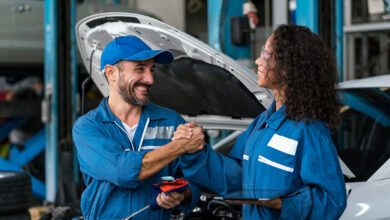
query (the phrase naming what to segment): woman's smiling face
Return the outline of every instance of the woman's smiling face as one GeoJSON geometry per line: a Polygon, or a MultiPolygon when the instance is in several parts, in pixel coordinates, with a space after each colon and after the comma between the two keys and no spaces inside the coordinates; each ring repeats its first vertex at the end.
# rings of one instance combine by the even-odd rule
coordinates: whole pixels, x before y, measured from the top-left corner
{"type": "Polygon", "coordinates": [[[275,61],[272,47],[272,43],[273,35],[271,35],[267,40],[261,51],[260,57],[254,62],[258,66],[257,70],[258,86],[270,89],[273,89],[274,87],[272,84],[273,73],[272,68],[275,64],[275,61]]]}

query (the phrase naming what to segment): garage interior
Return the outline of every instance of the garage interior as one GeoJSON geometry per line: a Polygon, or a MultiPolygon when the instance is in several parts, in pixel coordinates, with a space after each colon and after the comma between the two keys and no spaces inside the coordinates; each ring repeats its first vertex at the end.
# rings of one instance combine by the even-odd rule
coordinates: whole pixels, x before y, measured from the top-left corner
{"type": "MultiPolygon", "coordinates": [[[[214,49],[229,56],[241,65],[256,73],[255,59],[259,56],[261,47],[278,24],[294,24],[307,26],[321,37],[331,49],[337,65],[339,83],[371,77],[387,75],[390,71],[390,0],[384,0],[228,0],[163,0],[142,0],[0,0],[0,11],[4,18],[0,20],[0,50],[0,94],[0,219],[10,219],[12,215],[20,219],[55,219],[55,210],[74,219],[81,215],[80,199],[84,186],[72,138],[72,128],[77,118],[97,107],[104,96],[93,82],[87,69],[81,61],[76,41],[75,27],[77,22],[87,16],[103,12],[118,11],[146,15],[164,22],[204,42],[214,49]],[[258,21],[253,25],[251,19],[243,13],[243,5],[249,2],[253,3],[258,21]]],[[[376,137],[381,146],[370,151],[362,145],[356,149],[338,149],[341,157],[358,177],[354,179],[346,177],[346,181],[367,181],[378,168],[385,163],[389,164],[390,140],[388,136],[390,116],[390,95],[388,88],[380,90],[380,95],[371,93],[354,95],[365,97],[375,105],[381,100],[382,104],[374,110],[360,111],[381,116],[385,122],[383,127],[378,128],[374,121],[366,125],[357,117],[342,124],[342,132],[336,133],[334,141],[341,145],[369,142],[376,137]],[[385,136],[372,136],[347,143],[346,138],[361,136],[360,129],[349,135],[342,135],[346,130],[351,131],[354,125],[370,126],[380,131],[385,136]]],[[[193,71],[209,75],[218,71],[228,79],[229,74],[199,61],[180,57],[176,66],[166,71],[179,78],[181,73],[193,71]]],[[[206,131],[206,142],[216,147],[220,141],[228,142],[237,134],[230,130],[211,129],[206,131]]],[[[230,111],[238,118],[255,118],[259,111],[245,107],[245,115],[234,112],[234,108],[230,111]]],[[[245,100],[225,92],[220,99],[237,99],[231,106],[243,106],[241,102],[249,102],[250,97],[245,100]]],[[[202,114],[202,109],[182,109],[178,106],[179,112],[188,115],[202,114]]],[[[153,96],[158,97],[159,92],[171,86],[156,84],[153,96]]],[[[235,90],[245,90],[239,82],[233,81],[229,86],[235,90]]],[[[366,102],[349,99],[352,105],[362,106],[366,102]]],[[[225,110],[216,108],[207,111],[216,114],[225,110]]],[[[175,219],[185,219],[181,213],[176,213],[175,219]]],[[[173,98],[169,97],[172,106],[178,105],[173,98]]],[[[217,93],[216,87],[207,92],[217,93]]],[[[170,77],[161,73],[161,78],[170,77]]],[[[195,82],[188,77],[188,83],[195,82]]],[[[234,214],[230,219],[239,218],[234,214]]],[[[194,103],[195,99],[186,102],[194,103]]],[[[226,149],[220,149],[225,154],[226,149]]]]}

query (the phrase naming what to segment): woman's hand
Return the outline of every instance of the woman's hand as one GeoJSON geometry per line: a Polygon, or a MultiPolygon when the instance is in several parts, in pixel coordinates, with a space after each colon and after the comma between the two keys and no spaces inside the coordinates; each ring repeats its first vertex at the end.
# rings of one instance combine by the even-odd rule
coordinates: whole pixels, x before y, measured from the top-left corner
{"type": "Polygon", "coordinates": [[[229,200],[227,201],[232,201],[240,203],[256,205],[267,206],[265,207],[271,208],[277,210],[281,210],[282,205],[282,201],[281,198],[274,198],[274,199],[266,201],[262,201],[244,200],[229,200]]]}

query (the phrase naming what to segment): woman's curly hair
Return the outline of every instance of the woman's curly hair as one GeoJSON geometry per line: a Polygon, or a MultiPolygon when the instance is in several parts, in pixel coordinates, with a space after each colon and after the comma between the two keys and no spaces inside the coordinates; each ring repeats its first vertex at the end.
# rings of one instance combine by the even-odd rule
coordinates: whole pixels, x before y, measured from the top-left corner
{"type": "Polygon", "coordinates": [[[329,127],[335,127],[339,121],[339,114],[340,104],[338,100],[336,92],[337,74],[333,57],[325,43],[315,34],[306,27],[294,25],[280,25],[273,34],[271,44],[276,65],[273,67],[274,77],[277,86],[284,94],[283,101],[286,107],[285,112],[288,118],[298,121],[304,121],[321,120],[326,121],[329,127]]]}

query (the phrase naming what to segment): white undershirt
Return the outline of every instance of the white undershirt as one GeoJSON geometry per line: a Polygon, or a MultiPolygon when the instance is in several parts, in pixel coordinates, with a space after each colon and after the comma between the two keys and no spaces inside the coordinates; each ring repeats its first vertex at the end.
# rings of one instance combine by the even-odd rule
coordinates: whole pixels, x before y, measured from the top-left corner
{"type": "Polygon", "coordinates": [[[137,124],[132,127],[131,127],[125,123],[123,121],[122,123],[126,131],[129,136],[131,141],[133,142],[133,140],[138,124],[137,124]]]}

